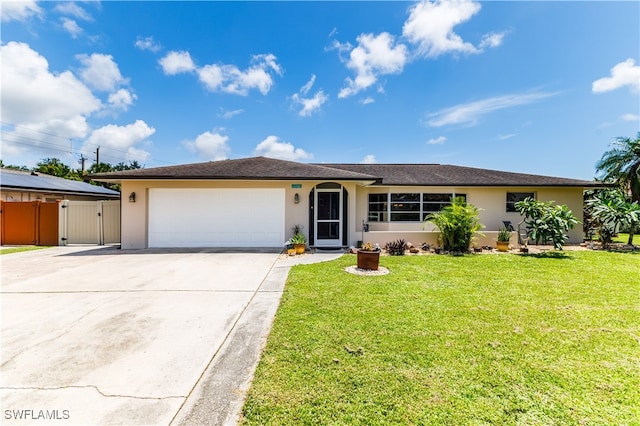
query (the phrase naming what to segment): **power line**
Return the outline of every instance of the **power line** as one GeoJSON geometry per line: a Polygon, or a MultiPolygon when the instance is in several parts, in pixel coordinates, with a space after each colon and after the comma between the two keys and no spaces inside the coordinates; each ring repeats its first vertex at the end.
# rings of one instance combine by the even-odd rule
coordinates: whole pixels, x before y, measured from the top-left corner
{"type": "Polygon", "coordinates": [[[27,127],[6,122],[0,122],[0,124],[14,127],[15,128],[20,128],[34,132],[42,134],[59,138],[67,140],[71,140],[71,138],[70,137],[62,136],[33,129],[27,127]]]}
{"type": "MultiPolygon", "coordinates": [[[[31,146],[42,147],[39,145],[31,144],[29,143],[16,141],[0,140],[0,142],[5,142],[9,143],[22,145],[31,146]]],[[[65,150],[62,149],[45,147],[47,149],[55,151],[63,152],[69,154],[74,154],[68,150],[69,149],[65,150]]]]}
{"type": "MultiPolygon", "coordinates": [[[[18,138],[30,140],[44,144],[49,144],[47,145],[62,147],[66,147],[66,146],[39,139],[31,138],[26,136],[14,134],[9,132],[2,132],[6,135],[9,135],[13,137],[18,138]]],[[[10,142],[12,141],[6,140],[6,142],[10,142]]],[[[70,150],[72,150],[72,147],[70,147],[70,150]]],[[[38,145],[33,145],[36,146],[40,146],[38,145]]]]}
{"type": "MultiPolygon", "coordinates": [[[[32,144],[4,139],[2,142],[31,146],[63,152],[78,156],[77,152],[78,150],[73,149],[72,138],[67,137],[37,130],[7,122],[0,122],[1,125],[11,126],[15,128],[19,128],[69,141],[70,145],[69,149],[65,150],[50,147],[48,146],[63,147],[63,145],[56,144],[52,142],[39,139],[31,138],[27,136],[18,135],[13,132],[2,131],[0,134],[6,134],[16,138],[28,139],[39,143],[41,144],[32,144]]],[[[124,154],[128,155],[131,154],[127,151],[120,150],[106,146],[102,147],[102,148],[124,154]]],[[[171,165],[176,163],[157,159],[153,157],[149,157],[149,160],[171,165]]],[[[113,155],[103,153],[102,154],[103,158],[106,156],[121,162],[123,160],[113,155]]],[[[99,150],[101,146],[94,143],[90,143],[85,141],[83,146],[95,146],[99,150]]]]}

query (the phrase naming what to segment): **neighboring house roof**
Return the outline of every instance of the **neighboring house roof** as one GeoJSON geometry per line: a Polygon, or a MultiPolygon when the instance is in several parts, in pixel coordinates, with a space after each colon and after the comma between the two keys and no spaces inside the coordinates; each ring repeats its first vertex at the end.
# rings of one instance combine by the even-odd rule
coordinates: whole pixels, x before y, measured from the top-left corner
{"type": "Polygon", "coordinates": [[[89,177],[96,180],[113,180],[117,181],[126,180],[165,179],[179,179],[200,180],[204,179],[251,180],[255,179],[268,180],[336,180],[362,181],[371,182],[377,178],[361,173],[318,165],[261,157],[247,158],[181,165],[129,170],[116,172],[94,174],[89,177]]]}
{"type": "Polygon", "coordinates": [[[434,164],[323,164],[324,166],[376,176],[382,178],[375,184],[382,185],[440,186],[543,186],[550,187],[554,186],[597,187],[602,186],[602,183],[592,181],[499,171],[461,166],[434,164]]]}
{"type": "Polygon", "coordinates": [[[92,179],[103,181],[142,180],[174,180],[178,179],[191,180],[221,179],[236,180],[338,180],[360,181],[366,184],[383,185],[434,186],[547,186],[599,187],[601,183],[591,181],[508,172],[458,166],[434,164],[311,164],[280,160],[263,157],[248,158],[152,168],[131,170],[91,175],[92,179]]]}
{"type": "Polygon", "coordinates": [[[120,192],[99,186],[93,185],[80,181],[69,180],[40,173],[33,173],[7,169],[0,169],[0,187],[4,190],[39,192],[56,194],[79,195],[112,198],[120,198],[120,192]]]}

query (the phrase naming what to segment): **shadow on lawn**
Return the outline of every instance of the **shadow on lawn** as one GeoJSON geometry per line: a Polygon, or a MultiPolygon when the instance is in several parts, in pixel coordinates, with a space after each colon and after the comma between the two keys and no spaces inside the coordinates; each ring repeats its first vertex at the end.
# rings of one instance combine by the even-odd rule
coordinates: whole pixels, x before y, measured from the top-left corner
{"type": "Polygon", "coordinates": [[[549,252],[538,253],[522,254],[523,257],[530,257],[544,259],[572,260],[574,259],[570,253],[561,251],[547,251],[549,252]]]}

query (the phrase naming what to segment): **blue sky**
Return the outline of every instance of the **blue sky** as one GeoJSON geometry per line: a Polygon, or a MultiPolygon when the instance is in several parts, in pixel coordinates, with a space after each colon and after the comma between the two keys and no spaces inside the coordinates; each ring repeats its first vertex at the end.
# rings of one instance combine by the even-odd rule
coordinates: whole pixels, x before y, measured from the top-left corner
{"type": "Polygon", "coordinates": [[[57,157],[75,168],[82,154],[94,162],[96,147],[100,146],[100,160],[113,163],[135,160],[149,167],[261,155],[306,162],[441,163],[556,176],[592,179],[598,159],[616,136],[635,137],[640,128],[640,2],[476,2],[463,1],[407,2],[1,2],[2,158],[5,163],[32,166],[43,157],[57,157]]]}

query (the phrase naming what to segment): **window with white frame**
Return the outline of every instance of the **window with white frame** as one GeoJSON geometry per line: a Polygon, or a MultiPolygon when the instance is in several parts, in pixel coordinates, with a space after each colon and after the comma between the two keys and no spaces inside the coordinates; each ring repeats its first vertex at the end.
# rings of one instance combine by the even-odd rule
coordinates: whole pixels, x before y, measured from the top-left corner
{"type": "Polygon", "coordinates": [[[391,193],[390,196],[390,221],[395,222],[407,222],[420,221],[421,213],[421,207],[420,203],[421,197],[421,193],[391,193]]]}
{"type": "Polygon", "coordinates": [[[506,212],[516,212],[515,203],[520,202],[518,201],[523,201],[527,198],[535,198],[535,194],[532,192],[507,192],[506,197],[506,212]]]}
{"type": "Polygon", "coordinates": [[[385,194],[369,194],[369,208],[368,221],[373,222],[387,222],[389,217],[388,194],[384,193],[385,194]]]}
{"type": "Polygon", "coordinates": [[[466,194],[440,193],[378,193],[374,194],[369,194],[369,205],[368,220],[371,222],[420,222],[424,220],[428,214],[439,211],[443,208],[449,205],[454,197],[463,197],[466,201],[466,194]]]}

